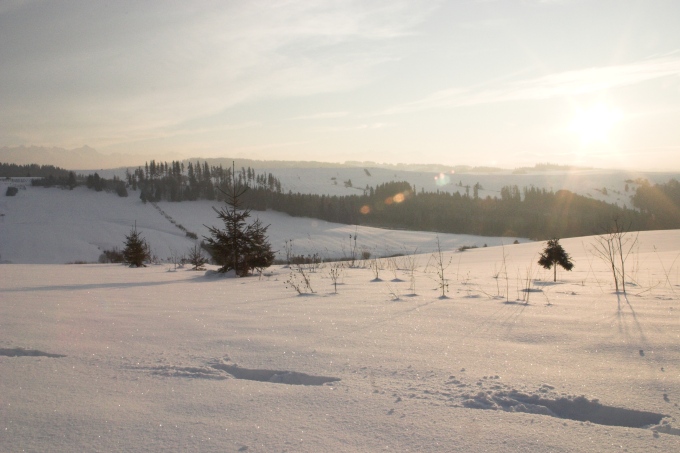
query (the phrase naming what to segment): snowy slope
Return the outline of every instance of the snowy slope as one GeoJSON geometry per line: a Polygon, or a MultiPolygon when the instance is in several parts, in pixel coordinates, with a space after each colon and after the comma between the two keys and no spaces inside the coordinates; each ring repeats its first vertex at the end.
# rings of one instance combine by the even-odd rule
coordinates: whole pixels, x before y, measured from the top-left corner
{"type": "Polygon", "coordinates": [[[447,253],[443,260],[450,291],[442,299],[430,255],[417,256],[414,293],[403,257],[395,274],[385,267],[377,279],[368,267],[345,268],[335,294],[328,267],[309,273],[314,293],[300,295],[290,287],[291,269],[275,265],[263,278],[227,279],[185,270],[170,272],[167,264],[134,270],[120,265],[0,265],[0,446],[3,451],[117,451],[294,452],[417,451],[647,452],[680,450],[680,301],[680,231],[643,232],[628,259],[628,295],[615,294],[608,267],[592,255],[593,238],[576,238],[560,241],[576,263],[573,272],[558,271],[558,282],[552,283],[552,273],[535,265],[542,242],[447,253]]]}
{"type": "MultiPolygon", "coordinates": [[[[542,172],[529,172],[525,174],[514,174],[509,171],[489,173],[440,173],[425,171],[392,170],[383,168],[341,167],[332,168],[326,167],[297,167],[293,168],[267,167],[263,161],[263,167],[255,167],[256,174],[271,173],[281,181],[284,192],[336,195],[340,196],[362,194],[366,186],[373,187],[390,181],[407,181],[419,191],[441,191],[473,194],[473,188],[477,183],[482,187],[479,191],[479,197],[500,197],[500,190],[506,186],[516,186],[521,190],[525,187],[536,187],[554,191],[567,190],[588,197],[606,202],[630,207],[630,198],[637,184],[629,182],[644,178],[652,183],[667,183],[671,178],[680,179],[680,172],[636,172],[604,169],[542,172]],[[351,181],[351,187],[346,187],[345,183],[351,181]]],[[[115,175],[122,178],[125,176],[125,168],[99,171],[100,175],[109,178],[115,175]]]]}
{"type": "MultiPolygon", "coordinates": [[[[122,247],[126,236],[134,224],[150,244],[153,253],[161,260],[166,260],[173,255],[185,253],[194,243],[178,225],[198,235],[199,239],[209,233],[205,225],[222,227],[212,207],[222,207],[221,203],[204,201],[175,203],[161,202],[155,207],[150,203],[144,204],[139,199],[139,194],[130,190],[130,197],[122,198],[110,193],[98,193],[80,186],[72,191],[55,188],[43,188],[27,185],[14,197],[3,196],[8,182],[0,180],[0,254],[0,261],[13,263],[60,264],[78,261],[96,262],[103,250],[122,247]]],[[[271,244],[280,259],[284,258],[285,241],[293,240],[295,254],[307,255],[316,253],[325,258],[339,258],[350,255],[350,235],[357,235],[357,253],[365,250],[375,256],[431,251],[436,247],[436,234],[386,230],[337,224],[306,218],[294,218],[278,212],[253,212],[253,218],[259,217],[265,225],[271,225],[268,232],[271,244]]],[[[445,249],[456,249],[461,246],[508,244],[516,238],[491,238],[475,236],[440,234],[440,242],[445,249]]]]}
{"type": "MultiPolygon", "coordinates": [[[[555,191],[564,189],[589,197],[621,205],[628,202],[629,195],[634,192],[625,193],[626,179],[644,178],[656,182],[667,182],[670,178],[679,176],[671,173],[665,174],[655,173],[635,174],[627,172],[602,170],[588,170],[568,172],[550,172],[526,174],[498,173],[486,174],[464,173],[441,173],[406,171],[397,171],[375,168],[329,168],[307,169],[294,168],[286,169],[277,168],[261,170],[273,174],[282,181],[283,190],[304,193],[323,193],[331,195],[345,195],[361,193],[366,186],[373,187],[379,184],[391,181],[408,181],[416,190],[458,192],[464,195],[468,189],[471,196],[474,184],[479,184],[483,187],[479,192],[480,197],[500,197],[500,191],[504,186],[533,187],[544,188],[555,191]],[[345,181],[351,181],[353,187],[345,187],[345,181]],[[601,192],[604,187],[608,190],[606,195],[601,192]]],[[[629,190],[634,188],[635,184],[629,184],[629,190]]]]}
{"type": "MultiPolygon", "coordinates": [[[[150,204],[145,205],[140,202],[138,193],[131,191],[128,199],[78,188],[74,192],[57,189],[32,188],[28,182],[1,179],[0,184],[0,261],[16,263],[33,263],[52,264],[79,261],[96,262],[102,250],[121,247],[125,236],[135,224],[152,246],[152,250],[159,259],[165,260],[172,255],[182,254],[194,244],[177,225],[181,225],[201,237],[208,234],[206,226],[219,225],[211,206],[221,207],[219,203],[203,201],[192,203],[158,203],[165,216],[150,204]],[[16,197],[4,197],[6,187],[11,184],[24,186],[16,197]]],[[[466,186],[481,184],[480,197],[498,196],[502,187],[515,184],[520,188],[533,186],[554,190],[564,189],[622,206],[629,205],[635,184],[629,184],[629,192],[625,191],[626,181],[644,178],[656,183],[665,182],[679,175],[671,173],[639,173],[598,170],[517,175],[511,174],[436,174],[428,172],[402,171],[372,168],[261,168],[256,173],[271,172],[281,180],[284,191],[338,195],[361,194],[366,186],[374,187],[385,182],[406,180],[418,190],[467,192],[466,186]],[[353,187],[346,187],[345,182],[350,180],[353,187]]],[[[311,219],[295,218],[276,212],[252,213],[271,226],[269,232],[270,240],[280,259],[284,258],[285,241],[293,240],[295,253],[305,255],[317,253],[330,259],[350,255],[350,235],[357,234],[357,249],[370,252],[375,257],[414,251],[430,252],[437,242],[434,234],[383,230],[335,224],[311,219]]],[[[453,250],[461,246],[509,244],[516,238],[493,238],[441,234],[440,240],[445,249],[453,250]]],[[[105,177],[124,176],[124,169],[99,172],[105,177]]]]}

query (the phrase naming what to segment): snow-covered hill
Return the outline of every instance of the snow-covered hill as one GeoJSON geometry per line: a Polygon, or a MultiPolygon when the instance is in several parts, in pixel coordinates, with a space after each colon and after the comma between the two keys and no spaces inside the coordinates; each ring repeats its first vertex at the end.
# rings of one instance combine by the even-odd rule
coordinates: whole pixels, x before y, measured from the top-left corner
{"type": "MultiPolygon", "coordinates": [[[[592,255],[593,237],[561,240],[576,265],[572,272],[558,271],[558,282],[552,282],[552,272],[535,265],[542,242],[444,253],[447,297],[441,297],[439,280],[428,255],[416,256],[413,275],[406,259],[398,258],[396,270],[382,269],[379,280],[369,267],[343,268],[335,293],[329,266],[307,273],[314,291],[299,296],[289,282],[296,271],[276,265],[260,278],[224,278],[162,265],[133,270],[121,265],[0,265],[0,450],[7,451],[310,452],[439,451],[535,452],[680,451],[680,301],[680,231],[643,232],[628,258],[628,295],[614,293],[610,269],[592,255]]],[[[161,235],[164,225],[160,220],[154,235],[161,235]]],[[[76,227],[60,222],[56,230],[76,227]]]]}
{"type": "Polygon", "coordinates": [[[555,191],[566,190],[585,196],[621,206],[628,205],[636,184],[626,181],[634,181],[639,178],[646,179],[653,183],[665,182],[674,177],[680,177],[678,173],[636,173],[606,170],[586,170],[566,172],[547,172],[520,174],[508,172],[484,173],[438,173],[415,171],[397,171],[378,168],[320,168],[316,169],[300,168],[262,169],[273,174],[281,180],[284,191],[338,195],[346,195],[362,193],[364,188],[392,181],[407,181],[419,191],[424,190],[430,192],[440,191],[466,193],[473,195],[473,186],[480,184],[479,197],[500,197],[501,188],[508,186],[517,186],[520,190],[526,187],[544,188],[555,191]],[[351,182],[351,187],[346,187],[345,182],[351,182]]]}
{"type": "MultiPolygon", "coordinates": [[[[149,243],[154,254],[163,262],[174,255],[183,254],[195,244],[179,226],[202,237],[209,234],[206,225],[222,227],[212,207],[222,208],[222,203],[205,201],[175,203],[162,202],[155,205],[141,203],[138,193],[131,191],[129,197],[122,198],[112,193],[98,192],[79,187],[72,191],[55,188],[32,187],[28,181],[17,181],[12,184],[22,188],[15,197],[4,196],[8,181],[1,180],[0,185],[0,249],[0,261],[8,263],[60,264],[79,261],[96,262],[103,251],[122,247],[126,236],[135,225],[149,243]]],[[[268,235],[279,259],[285,258],[285,242],[293,240],[293,253],[300,255],[318,254],[324,258],[340,258],[349,256],[354,245],[353,236],[357,236],[356,247],[358,252],[367,251],[373,256],[378,256],[431,251],[436,248],[436,234],[432,233],[389,230],[331,223],[315,219],[290,217],[282,212],[255,212],[251,214],[270,226],[268,235]]],[[[453,250],[463,246],[479,246],[511,243],[517,238],[494,238],[464,235],[440,234],[439,238],[442,249],[453,250]]]]}
{"type": "MultiPolygon", "coordinates": [[[[370,167],[338,166],[311,167],[307,166],[294,167],[268,166],[264,161],[262,166],[253,167],[257,174],[271,173],[281,181],[283,192],[335,195],[340,196],[362,194],[365,188],[394,181],[407,181],[419,192],[423,190],[430,192],[439,191],[473,195],[474,185],[480,187],[478,193],[480,197],[500,197],[501,188],[508,186],[516,186],[521,190],[526,187],[544,188],[551,191],[567,190],[581,195],[621,206],[631,207],[630,198],[637,186],[635,180],[646,180],[653,184],[668,182],[671,178],[680,179],[680,172],[637,172],[595,169],[591,170],[556,171],[530,171],[516,174],[511,171],[500,171],[489,173],[465,173],[400,170],[370,167]]],[[[126,170],[133,172],[134,168],[119,168],[107,170],[98,170],[100,176],[110,178],[115,175],[123,179],[126,170]]],[[[83,173],[95,173],[91,171],[83,173]]]]}
{"type": "MultiPolygon", "coordinates": [[[[269,225],[270,240],[282,259],[285,241],[292,241],[295,254],[348,257],[356,234],[358,249],[374,256],[407,255],[339,268],[335,286],[330,264],[307,269],[307,285],[297,270],[276,264],[258,278],[221,278],[210,272],[194,272],[165,263],[137,269],[107,264],[62,265],[68,262],[95,262],[103,250],[122,246],[124,237],[135,224],[162,261],[195,245],[184,231],[203,235],[218,222],[210,201],[144,204],[132,190],[127,198],[77,187],[74,191],[31,187],[29,180],[0,181],[0,298],[0,451],[249,451],[351,452],[360,451],[564,451],[680,451],[680,303],[680,231],[652,231],[629,236],[626,270],[627,293],[615,293],[610,268],[594,254],[595,237],[562,239],[576,266],[572,272],[558,271],[558,280],[535,263],[544,244],[522,240],[439,234],[441,267],[436,267],[437,234],[339,225],[272,212],[253,212],[269,225]],[[9,184],[21,188],[14,197],[3,196],[9,184]],[[460,246],[480,247],[458,252],[460,246]]],[[[357,186],[404,178],[375,169],[297,169],[277,172],[287,190],[342,194],[356,192],[357,186]]],[[[621,176],[534,175],[530,181],[583,191],[590,187],[608,187],[606,197],[625,195],[621,176]]],[[[513,182],[493,175],[461,175],[442,182],[442,175],[409,173],[412,184],[429,190],[428,183],[444,190],[479,182],[488,192],[513,182]]]]}
{"type": "MultiPolygon", "coordinates": [[[[158,203],[157,207],[141,203],[138,193],[131,191],[128,198],[120,198],[112,194],[96,193],[80,187],[72,191],[31,187],[28,179],[8,180],[3,178],[0,182],[0,261],[17,263],[61,263],[77,261],[96,262],[103,250],[121,247],[125,236],[135,224],[149,242],[155,255],[162,260],[187,251],[193,244],[179,225],[201,237],[208,234],[206,226],[220,225],[212,208],[222,206],[216,202],[158,203]],[[6,188],[10,183],[23,188],[15,197],[4,197],[6,188]]],[[[636,186],[635,179],[642,178],[658,184],[680,175],[672,173],[642,173],[596,170],[520,174],[504,173],[482,174],[464,173],[460,174],[353,167],[295,167],[255,168],[257,174],[270,173],[280,179],[284,191],[336,195],[362,194],[364,188],[392,181],[408,181],[416,190],[472,193],[474,185],[479,184],[479,197],[498,196],[503,186],[536,187],[557,191],[563,189],[621,206],[630,206],[630,197],[636,186]]],[[[270,240],[280,259],[284,257],[285,242],[293,240],[295,254],[305,255],[317,253],[326,258],[339,258],[350,255],[350,235],[357,235],[357,248],[378,257],[414,251],[429,252],[436,246],[436,235],[431,233],[395,231],[330,223],[314,219],[296,218],[277,212],[252,213],[271,226],[269,232],[270,240]]],[[[440,242],[445,249],[454,250],[462,246],[477,246],[512,243],[517,238],[491,238],[462,235],[439,234],[440,242]]],[[[103,177],[124,176],[125,169],[99,171],[103,177]]]]}

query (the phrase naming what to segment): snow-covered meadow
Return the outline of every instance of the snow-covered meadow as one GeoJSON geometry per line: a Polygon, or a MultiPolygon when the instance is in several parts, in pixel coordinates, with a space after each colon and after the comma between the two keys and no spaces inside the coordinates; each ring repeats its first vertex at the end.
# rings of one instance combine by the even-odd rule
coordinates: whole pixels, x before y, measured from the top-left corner
{"type": "MultiPolygon", "coordinates": [[[[185,235],[187,231],[195,233],[199,240],[210,233],[205,225],[223,227],[212,207],[221,208],[225,204],[217,201],[174,202],[144,203],[139,199],[139,192],[131,191],[129,197],[119,197],[113,193],[95,192],[84,187],[77,187],[73,191],[56,188],[44,188],[0,180],[0,193],[4,195],[7,186],[11,184],[24,188],[14,197],[0,196],[0,262],[20,264],[62,264],[76,262],[96,262],[104,250],[123,247],[126,236],[135,225],[150,245],[153,254],[166,263],[172,256],[184,255],[196,242],[185,235]]],[[[356,255],[364,251],[376,256],[432,251],[436,246],[436,233],[429,233],[382,229],[333,223],[307,218],[298,218],[272,211],[262,212],[252,211],[252,218],[260,217],[264,225],[269,225],[268,236],[279,260],[286,259],[286,241],[292,241],[294,255],[318,254],[324,258],[336,258],[349,257],[356,244],[356,255]]],[[[442,249],[452,250],[465,246],[488,246],[512,243],[516,238],[493,238],[467,235],[439,234],[442,249]]]]}
{"type": "Polygon", "coordinates": [[[630,260],[629,295],[615,294],[607,266],[591,255],[592,237],[562,240],[577,265],[572,272],[558,272],[558,282],[535,262],[542,243],[529,243],[445,253],[448,296],[442,299],[429,254],[417,256],[414,292],[406,258],[399,258],[396,272],[384,267],[377,280],[369,267],[344,268],[335,294],[328,266],[309,273],[313,293],[299,295],[288,283],[292,269],[276,265],[261,277],[235,279],[161,265],[134,270],[120,265],[0,265],[0,446],[6,451],[215,451],[677,451],[680,446],[680,334],[678,292],[680,288],[680,232],[643,232],[630,260]]]}
{"type": "Polygon", "coordinates": [[[0,451],[50,451],[348,451],[680,451],[680,230],[642,232],[627,261],[627,294],[615,293],[610,269],[593,254],[594,237],[560,240],[575,262],[574,271],[558,271],[558,281],[536,263],[544,242],[512,244],[510,239],[440,235],[448,291],[443,298],[431,251],[436,249],[435,234],[358,228],[262,212],[274,246],[282,250],[284,240],[293,238],[297,253],[348,254],[350,233],[373,255],[405,253],[400,257],[342,267],[336,293],[329,264],[307,270],[311,288],[292,289],[291,280],[301,283],[297,270],[275,265],[260,277],[224,278],[163,263],[136,270],[115,264],[64,265],[70,261],[95,261],[102,249],[120,245],[134,221],[160,257],[193,244],[175,224],[202,235],[204,226],[216,222],[209,203],[160,203],[158,208],[111,194],[32,188],[0,200],[0,258],[15,264],[0,264],[0,451]],[[462,245],[479,245],[475,250],[456,251],[462,245]]]}
{"type": "MultiPolygon", "coordinates": [[[[156,205],[141,203],[138,191],[129,190],[129,197],[122,198],[110,193],[97,193],[80,186],[73,191],[51,188],[31,187],[29,178],[0,179],[0,263],[60,264],[72,262],[96,262],[103,251],[122,246],[125,236],[135,224],[149,243],[155,256],[164,261],[173,256],[180,256],[193,247],[194,241],[186,236],[186,230],[195,233],[199,239],[208,234],[207,226],[220,225],[212,207],[221,207],[222,203],[206,201],[175,203],[162,201],[156,205]],[[15,197],[2,196],[10,185],[22,188],[15,197]]],[[[642,178],[654,183],[663,183],[680,176],[676,173],[637,173],[609,170],[591,170],[518,174],[505,173],[481,174],[437,174],[431,172],[352,167],[332,168],[270,168],[256,169],[258,174],[271,172],[280,179],[284,191],[344,196],[360,194],[367,185],[373,187],[391,181],[408,181],[418,190],[467,193],[474,184],[480,184],[479,197],[497,197],[504,186],[537,187],[555,191],[565,189],[579,194],[622,206],[630,206],[630,196],[637,185],[626,182],[642,178]],[[352,187],[346,187],[344,182],[352,180],[352,187]]],[[[432,251],[437,240],[434,233],[399,231],[330,223],[315,219],[291,217],[285,214],[271,211],[252,213],[266,225],[270,223],[269,237],[278,259],[284,259],[286,242],[293,240],[293,253],[304,256],[316,253],[325,258],[349,257],[354,243],[348,238],[357,236],[357,250],[376,256],[432,251]]],[[[466,235],[440,234],[438,239],[445,250],[455,250],[460,247],[509,244],[520,238],[492,238],[466,235]]],[[[124,177],[124,169],[99,171],[105,177],[124,177]]]]}

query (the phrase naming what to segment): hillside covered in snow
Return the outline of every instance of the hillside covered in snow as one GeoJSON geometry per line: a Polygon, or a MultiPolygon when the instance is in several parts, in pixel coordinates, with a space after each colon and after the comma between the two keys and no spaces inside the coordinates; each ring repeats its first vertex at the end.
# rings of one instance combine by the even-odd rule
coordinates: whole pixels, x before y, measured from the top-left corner
{"type": "MultiPolygon", "coordinates": [[[[640,233],[627,260],[627,293],[615,293],[610,268],[593,254],[594,237],[566,239],[561,242],[574,261],[574,270],[554,275],[536,264],[541,242],[443,253],[444,296],[435,259],[429,253],[383,260],[377,275],[369,262],[342,268],[335,287],[329,265],[306,270],[310,286],[294,290],[296,269],[275,265],[259,278],[219,278],[213,274],[157,265],[136,269],[114,264],[64,265],[0,264],[0,444],[5,451],[292,451],[305,452],[408,451],[571,452],[594,451],[677,451],[680,447],[680,354],[679,349],[680,233],[676,231],[640,233]]],[[[54,225],[55,231],[73,226],[54,225]]]]}
{"type": "MultiPolygon", "coordinates": [[[[195,244],[195,240],[187,236],[187,231],[196,234],[199,239],[210,234],[205,226],[222,226],[212,207],[222,208],[223,203],[212,201],[143,203],[134,192],[129,197],[120,197],[113,193],[97,192],[79,186],[72,191],[56,188],[31,187],[29,180],[21,184],[16,180],[13,184],[22,188],[14,197],[0,196],[0,261],[7,263],[59,264],[74,262],[97,262],[103,251],[122,247],[126,236],[135,225],[149,243],[153,254],[161,261],[166,261],[174,255],[182,255],[195,244]]],[[[271,225],[268,231],[270,242],[279,259],[283,259],[286,241],[293,241],[294,253],[298,255],[316,254],[326,259],[338,259],[349,256],[355,234],[357,249],[378,256],[431,251],[436,247],[436,233],[401,231],[331,223],[315,219],[295,217],[271,211],[261,212],[253,211],[251,216],[260,218],[265,225],[271,225]]],[[[465,246],[478,247],[512,243],[516,238],[493,238],[463,235],[439,234],[443,249],[452,250],[465,246]]],[[[7,181],[1,181],[0,189],[4,194],[7,181]]]]}
{"type": "MultiPolygon", "coordinates": [[[[200,240],[217,221],[213,208],[223,206],[218,200],[174,203],[165,201],[145,204],[140,201],[140,191],[128,187],[128,197],[122,198],[110,193],[96,193],[79,186],[73,191],[48,188],[32,187],[30,178],[0,179],[0,192],[5,194],[7,187],[15,186],[21,189],[14,197],[0,197],[0,260],[15,263],[62,263],[79,261],[96,262],[103,251],[121,246],[126,235],[135,224],[150,244],[156,257],[163,261],[172,256],[181,255],[195,243],[188,231],[200,240]]],[[[355,196],[367,193],[367,189],[394,181],[404,181],[417,191],[463,194],[470,197],[471,187],[479,199],[496,198],[508,187],[554,191],[565,190],[617,206],[628,206],[637,181],[666,182],[673,174],[637,174],[597,171],[550,172],[521,174],[451,174],[357,167],[319,168],[263,168],[263,175],[270,171],[279,179],[283,193],[322,194],[331,197],[355,196]]],[[[348,237],[357,235],[357,247],[374,256],[385,256],[415,251],[428,252],[434,243],[435,233],[411,233],[403,228],[387,230],[301,217],[294,217],[275,211],[253,211],[254,215],[270,226],[269,233],[271,242],[281,260],[286,242],[293,240],[296,254],[315,254],[330,259],[347,258],[351,246],[348,237]]],[[[453,250],[463,246],[480,246],[513,243],[521,234],[513,233],[499,224],[498,233],[508,237],[498,238],[453,234],[438,234],[445,249],[453,250]]],[[[125,177],[125,169],[102,171],[102,177],[125,177]]],[[[586,223],[582,235],[595,232],[598,226],[586,223]]],[[[408,223],[421,223],[423,216],[431,214],[426,211],[408,223]]],[[[537,209],[532,216],[540,215],[537,209]]]]}
{"type": "MultiPolygon", "coordinates": [[[[27,177],[0,181],[3,194],[8,186],[19,190],[13,196],[0,196],[0,446],[7,451],[674,451],[680,449],[680,235],[678,230],[631,232],[624,236],[625,269],[617,292],[610,264],[598,253],[598,236],[563,238],[561,241],[576,267],[554,273],[537,265],[544,243],[516,237],[486,237],[353,226],[274,212],[251,212],[271,227],[267,233],[280,261],[290,254],[345,260],[296,266],[278,264],[249,279],[192,270],[172,263],[208,233],[207,226],[220,225],[213,207],[221,207],[220,201],[143,202],[138,191],[130,189],[127,198],[81,186],[74,189],[33,187],[27,177]],[[149,243],[156,260],[146,268],[134,269],[119,264],[95,264],[106,249],[122,248],[125,237],[135,227],[149,243]],[[346,260],[362,254],[367,260],[346,260]]],[[[342,195],[357,191],[356,186],[410,177],[410,184],[462,190],[475,179],[455,183],[451,175],[395,174],[393,169],[298,169],[278,172],[285,190],[342,195]]],[[[601,186],[599,197],[626,197],[623,175],[533,175],[530,183],[586,191],[601,186]]],[[[476,179],[489,191],[532,175],[459,175],[476,179]]]]}

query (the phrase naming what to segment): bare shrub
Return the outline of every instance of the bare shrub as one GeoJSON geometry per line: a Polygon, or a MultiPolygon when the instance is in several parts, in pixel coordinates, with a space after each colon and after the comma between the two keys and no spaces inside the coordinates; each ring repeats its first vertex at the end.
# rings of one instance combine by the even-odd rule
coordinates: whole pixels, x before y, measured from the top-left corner
{"type": "Polygon", "coordinates": [[[654,246],[654,251],[659,261],[664,273],[666,283],[673,293],[675,293],[674,286],[671,282],[670,277],[671,272],[677,261],[680,255],[677,255],[667,270],[666,266],[658,255],[656,248],[654,246]]]}
{"type": "Polygon", "coordinates": [[[616,292],[626,294],[626,262],[631,252],[638,241],[638,233],[630,234],[629,229],[629,224],[626,228],[618,219],[614,219],[611,225],[605,228],[605,232],[595,238],[593,253],[610,267],[615,286],[616,292]]]}
{"type": "Polygon", "coordinates": [[[452,257],[447,260],[444,257],[440,242],[438,235],[436,239],[437,245],[437,250],[432,253],[430,260],[435,270],[437,284],[441,294],[440,298],[447,298],[446,294],[448,291],[449,285],[448,280],[445,276],[445,272],[451,263],[452,257]]]}
{"type": "Polygon", "coordinates": [[[416,278],[415,273],[418,267],[418,258],[416,254],[417,248],[412,255],[407,255],[403,257],[402,262],[407,271],[409,275],[409,280],[410,284],[409,289],[411,291],[411,295],[416,295],[416,278]]]}
{"type": "Polygon", "coordinates": [[[507,254],[505,250],[503,243],[502,246],[502,260],[498,270],[494,264],[494,270],[493,277],[496,281],[497,289],[497,297],[505,297],[507,302],[509,301],[508,297],[509,291],[509,280],[507,270],[507,254]],[[505,284],[504,293],[501,293],[501,278],[505,279],[505,284]]]}
{"type": "Polygon", "coordinates": [[[401,300],[400,297],[400,293],[398,289],[389,284],[387,286],[388,293],[392,299],[393,301],[397,301],[401,300]]]}
{"type": "Polygon", "coordinates": [[[355,228],[355,232],[354,235],[350,234],[349,237],[349,253],[350,267],[354,267],[355,266],[355,262],[357,259],[357,231],[355,228]]]}
{"type": "Polygon", "coordinates": [[[334,287],[334,291],[337,295],[337,285],[338,281],[343,274],[344,270],[344,264],[341,262],[334,262],[330,264],[329,275],[333,283],[334,287]]]}
{"type": "Polygon", "coordinates": [[[122,251],[116,247],[112,249],[108,250],[104,250],[98,259],[98,263],[124,263],[125,259],[124,255],[122,251]]]}
{"type": "Polygon", "coordinates": [[[168,261],[174,265],[174,269],[172,270],[177,270],[178,267],[182,267],[182,266],[186,259],[184,254],[181,254],[177,251],[174,248],[170,247],[170,256],[168,257],[168,261]]]}
{"type": "Polygon", "coordinates": [[[383,268],[383,264],[381,260],[379,259],[373,259],[369,261],[369,267],[371,270],[374,276],[374,280],[372,281],[380,281],[380,272],[383,268]]]}
{"type": "Polygon", "coordinates": [[[517,281],[518,295],[517,300],[524,302],[525,305],[528,305],[530,297],[531,292],[534,291],[532,287],[533,277],[533,262],[526,267],[524,274],[521,274],[519,268],[518,271],[517,281]]]}
{"type": "Polygon", "coordinates": [[[311,286],[310,276],[303,266],[298,265],[293,268],[290,273],[287,282],[286,280],[287,287],[294,289],[299,295],[311,293],[315,293],[311,286]]]}
{"type": "Polygon", "coordinates": [[[386,266],[388,270],[392,272],[393,276],[393,281],[400,281],[398,274],[399,266],[397,262],[397,258],[393,256],[386,259],[386,266]]]}
{"type": "Polygon", "coordinates": [[[294,256],[293,247],[293,239],[288,239],[290,240],[285,240],[284,248],[284,252],[286,256],[286,263],[289,267],[291,264],[291,260],[294,256]]]}
{"type": "Polygon", "coordinates": [[[316,272],[324,267],[322,258],[320,254],[315,252],[314,254],[308,254],[307,256],[301,255],[296,256],[292,255],[289,259],[292,266],[303,266],[309,272],[316,272]]]}

